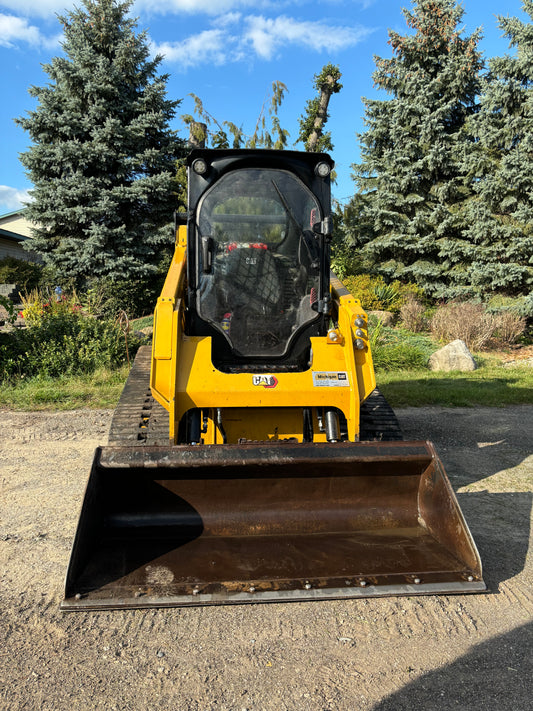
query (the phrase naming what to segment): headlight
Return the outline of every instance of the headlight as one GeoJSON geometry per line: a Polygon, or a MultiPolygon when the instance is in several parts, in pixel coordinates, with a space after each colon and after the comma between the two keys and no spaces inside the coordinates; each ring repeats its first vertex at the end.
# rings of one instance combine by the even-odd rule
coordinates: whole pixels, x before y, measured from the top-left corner
{"type": "Polygon", "coordinates": [[[318,176],[322,178],[326,178],[330,173],[331,172],[331,168],[329,164],[325,162],[320,162],[316,165],[315,170],[315,172],[318,176]]]}
{"type": "Polygon", "coordinates": [[[208,166],[205,160],[201,158],[199,158],[193,161],[192,166],[193,171],[199,175],[205,175],[208,170],[208,166]]]}

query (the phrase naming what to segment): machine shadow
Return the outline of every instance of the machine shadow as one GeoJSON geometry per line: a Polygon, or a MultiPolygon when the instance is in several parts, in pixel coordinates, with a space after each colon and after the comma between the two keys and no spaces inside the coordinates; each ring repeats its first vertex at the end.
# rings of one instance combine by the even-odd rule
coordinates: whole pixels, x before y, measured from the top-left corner
{"type": "Polygon", "coordinates": [[[431,711],[443,711],[461,709],[524,709],[531,708],[531,680],[533,676],[533,656],[531,652],[533,637],[533,623],[530,622],[506,634],[494,638],[477,646],[470,652],[449,665],[424,675],[373,706],[372,711],[410,711],[415,708],[431,711]]]}

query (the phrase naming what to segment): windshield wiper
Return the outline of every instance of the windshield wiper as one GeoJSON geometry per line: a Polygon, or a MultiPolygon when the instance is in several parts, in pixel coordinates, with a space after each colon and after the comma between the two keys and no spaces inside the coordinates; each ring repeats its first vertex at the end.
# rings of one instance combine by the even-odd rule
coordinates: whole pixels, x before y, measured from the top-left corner
{"type": "Polygon", "coordinates": [[[315,267],[318,266],[317,261],[317,254],[313,255],[313,251],[314,251],[308,242],[308,237],[293,214],[291,209],[285,198],[274,180],[271,181],[276,191],[289,218],[295,226],[300,236],[303,240],[311,265],[315,267]]]}
{"type": "Polygon", "coordinates": [[[282,193],[274,180],[271,180],[272,184],[274,187],[278,195],[287,214],[300,233],[302,232],[301,226],[293,214],[290,207],[282,193]]]}

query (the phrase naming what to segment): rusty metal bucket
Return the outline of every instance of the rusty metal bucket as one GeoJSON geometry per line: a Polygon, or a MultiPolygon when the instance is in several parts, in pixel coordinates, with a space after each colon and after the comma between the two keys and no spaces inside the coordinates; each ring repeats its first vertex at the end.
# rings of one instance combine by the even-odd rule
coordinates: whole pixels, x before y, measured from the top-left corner
{"type": "Polygon", "coordinates": [[[64,610],[129,608],[363,597],[372,596],[478,592],[485,589],[478,552],[442,466],[430,442],[373,443],[186,446],[167,448],[107,447],[96,452],[67,574],[64,610]]]}

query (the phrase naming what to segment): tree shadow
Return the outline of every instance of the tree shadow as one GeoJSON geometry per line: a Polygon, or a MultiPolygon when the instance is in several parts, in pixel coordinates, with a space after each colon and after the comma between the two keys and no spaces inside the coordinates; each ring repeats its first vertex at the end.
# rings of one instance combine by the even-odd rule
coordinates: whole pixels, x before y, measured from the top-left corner
{"type": "MultiPolygon", "coordinates": [[[[397,412],[405,440],[430,439],[434,444],[455,491],[521,465],[533,452],[533,438],[530,433],[533,406],[504,408],[408,408],[397,412]]],[[[458,492],[457,498],[478,548],[483,564],[485,580],[490,591],[497,591],[499,584],[523,571],[529,546],[533,493],[531,489],[531,468],[526,464],[523,471],[512,475],[513,481],[524,482],[514,486],[504,473],[497,487],[509,490],[496,493],[485,490],[458,492]]]]}
{"type": "Polygon", "coordinates": [[[444,711],[462,709],[476,710],[497,708],[502,709],[529,709],[532,704],[531,681],[533,677],[533,656],[532,651],[533,621],[505,634],[494,638],[475,647],[472,651],[446,666],[426,674],[381,701],[373,707],[372,711],[411,711],[417,709],[444,711]]]}
{"type": "Polygon", "coordinates": [[[499,584],[519,574],[524,568],[530,543],[531,512],[533,505],[533,493],[526,492],[510,493],[491,493],[483,490],[482,492],[457,493],[457,498],[478,549],[483,565],[483,576],[489,592],[497,592],[499,584]]]}
{"type": "Polygon", "coordinates": [[[408,408],[397,412],[405,440],[427,439],[433,442],[443,462],[449,478],[456,489],[491,476],[503,470],[514,468],[523,462],[533,451],[533,438],[531,434],[531,422],[533,418],[533,407],[525,406],[508,408],[408,408]]]}

